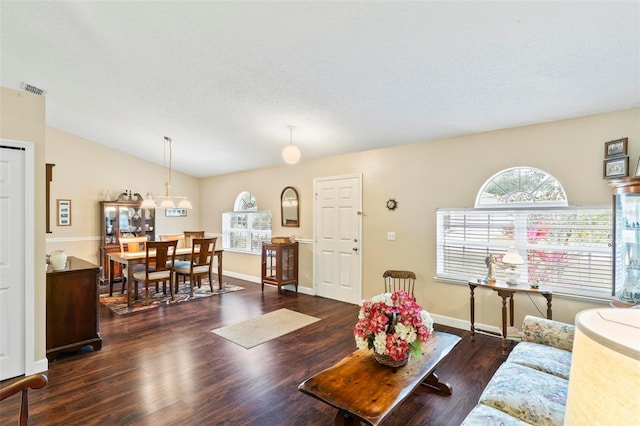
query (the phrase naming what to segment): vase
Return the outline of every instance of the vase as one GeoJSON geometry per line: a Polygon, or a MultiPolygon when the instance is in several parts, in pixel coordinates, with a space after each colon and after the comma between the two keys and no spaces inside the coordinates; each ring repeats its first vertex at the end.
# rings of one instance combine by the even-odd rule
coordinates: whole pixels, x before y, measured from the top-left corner
{"type": "Polygon", "coordinates": [[[374,351],[374,355],[377,362],[382,365],[395,368],[405,366],[408,362],[411,356],[411,353],[407,354],[405,358],[401,360],[396,360],[386,355],[381,355],[374,351]]]}
{"type": "Polygon", "coordinates": [[[56,270],[61,270],[65,269],[66,265],[67,257],[63,250],[54,250],[51,254],[50,261],[53,269],[56,270]]]}

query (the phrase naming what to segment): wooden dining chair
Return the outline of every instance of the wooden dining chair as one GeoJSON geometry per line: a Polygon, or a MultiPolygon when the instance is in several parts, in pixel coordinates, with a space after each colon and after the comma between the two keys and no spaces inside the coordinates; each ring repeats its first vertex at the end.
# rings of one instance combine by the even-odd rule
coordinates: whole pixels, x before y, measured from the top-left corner
{"type": "Polygon", "coordinates": [[[178,233],[176,234],[167,234],[159,235],[160,241],[177,241],[178,243],[177,247],[179,248],[183,247],[187,247],[186,244],[185,235],[182,233],[178,233]]]}
{"type": "MultiPolygon", "coordinates": [[[[119,237],[120,251],[123,253],[127,252],[130,253],[137,252],[141,252],[145,251],[147,240],[147,236],[142,236],[138,237],[119,237]]],[[[122,283],[121,294],[124,294],[124,292],[128,274],[125,267],[123,265],[122,272],[122,283]]],[[[112,296],[113,292],[113,283],[114,282],[110,281],[109,286],[109,296],[112,296]]],[[[134,268],[134,272],[143,270],[143,265],[135,265],[134,268]]]]}
{"type": "Polygon", "coordinates": [[[156,291],[157,293],[159,283],[163,283],[163,293],[166,293],[166,286],[168,281],[171,296],[171,300],[174,300],[174,267],[177,241],[149,241],[146,245],[146,255],[145,270],[140,272],[134,272],[134,279],[137,293],[137,282],[144,282],[145,286],[145,305],[149,305],[149,284],[156,284],[156,291]]]}
{"type": "Polygon", "coordinates": [[[205,231],[184,231],[184,235],[186,244],[185,247],[192,247],[193,241],[193,239],[198,238],[203,239],[201,238],[205,238],[205,231]]]}
{"type": "Polygon", "coordinates": [[[212,293],[213,291],[212,267],[217,236],[212,238],[194,238],[192,247],[191,260],[190,264],[187,266],[182,265],[176,266],[176,277],[180,276],[189,277],[190,296],[193,297],[193,290],[197,280],[198,286],[201,286],[201,279],[204,275],[208,277],[212,293]]]}
{"type": "Polygon", "coordinates": [[[42,374],[34,374],[25,377],[1,389],[0,390],[0,401],[4,400],[18,393],[21,393],[21,400],[18,425],[21,426],[29,426],[29,389],[39,389],[44,387],[48,382],[47,376],[42,374]]]}
{"type": "Polygon", "coordinates": [[[414,272],[402,270],[388,270],[383,273],[383,277],[385,281],[385,292],[391,293],[397,290],[404,290],[412,297],[414,297],[414,288],[416,277],[414,272]]]}

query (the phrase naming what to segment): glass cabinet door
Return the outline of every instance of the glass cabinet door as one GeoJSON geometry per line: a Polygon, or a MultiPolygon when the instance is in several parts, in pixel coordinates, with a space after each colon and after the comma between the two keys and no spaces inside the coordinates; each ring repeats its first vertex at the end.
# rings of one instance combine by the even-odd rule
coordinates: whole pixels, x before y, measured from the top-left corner
{"type": "Polygon", "coordinates": [[[113,244],[117,243],[116,233],[117,229],[116,218],[116,207],[111,205],[106,205],[104,208],[104,233],[105,231],[104,240],[104,244],[113,244]]]}
{"type": "Polygon", "coordinates": [[[622,193],[614,196],[614,279],[613,294],[614,298],[623,302],[634,304],[640,303],[640,193],[622,193]]]}

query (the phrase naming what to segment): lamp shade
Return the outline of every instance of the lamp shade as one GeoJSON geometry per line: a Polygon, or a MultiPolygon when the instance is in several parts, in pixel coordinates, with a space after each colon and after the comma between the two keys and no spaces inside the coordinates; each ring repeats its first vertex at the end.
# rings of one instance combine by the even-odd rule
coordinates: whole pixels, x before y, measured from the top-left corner
{"type": "Polygon", "coordinates": [[[502,257],[502,263],[509,265],[520,265],[524,263],[524,260],[515,249],[509,249],[506,254],[502,257]]]}
{"type": "Polygon", "coordinates": [[[640,412],[640,400],[638,393],[640,382],[640,309],[620,309],[604,308],[581,311],[576,317],[576,329],[573,348],[567,402],[564,425],[625,425],[638,424],[638,416],[640,412]]]}
{"type": "Polygon", "coordinates": [[[293,145],[289,145],[284,148],[282,152],[282,156],[284,160],[287,164],[294,164],[298,162],[301,158],[301,154],[300,150],[297,146],[293,145]]]}

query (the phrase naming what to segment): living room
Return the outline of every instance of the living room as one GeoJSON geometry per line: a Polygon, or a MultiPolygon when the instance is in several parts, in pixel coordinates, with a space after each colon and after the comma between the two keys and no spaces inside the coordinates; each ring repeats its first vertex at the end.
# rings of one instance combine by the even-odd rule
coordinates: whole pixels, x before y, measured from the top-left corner
{"type": "MultiPolygon", "coordinates": [[[[294,165],[282,165],[198,178],[179,172],[173,173],[172,192],[187,195],[195,207],[184,217],[157,216],[158,233],[180,232],[186,229],[202,229],[218,237],[222,232],[222,213],[233,209],[233,202],[241,191],[249,191],[255,195],[260,209],[271,210],[276,219],[280,208],[280,193],[285,186],[294,186],[300,194],[300,228],[284,228],[274,218],[272,235],[294,235],[300,243],[300,293],[314,294],[313,240],[314,236],[314,178],[362,174],[362,299],[380,293],[382,271],[391,268],[413,270],[417,275],[416,299],[441,324],[464,329],[469,329],[469,290],[467,284],[436,281],[436,209],[443,207],[471,208],[483,183],[497,172],[516,166],[528,166],[543,170],[557,178],[566,191],[570,205],[611,205],[612,192],[602,175],[603,147],[605,142],[628,137],[632,174],[640,152],[640,110],[637,103],[614,110],[590,113],[592,105],[584,106],[585,113],[531,124],[478,132],[461,131],[459,136],[427,139],[409,144],[309,159],[294,165]],[[384,206],[389,197],[398,200],[398,207],[391,212],[384,206]],[[386,238],[391,230],[397,238],[391,241],[386,238]]],[[[126,189],[135,193],[162,192],[163,166],[106,146],[91,139],[49,125],[46,112],[49,99],[24,92],[15,87],[1,87],[2,117],[0,136],[4,139],[27,141],[34,144],[34,268],[33,351],[31,363],[40,367],[45,357],[44,297],[45,279],[43,268],[46,254],[57,249],[94,263],[99,263],[99,204],[108,192],[112,198],[126,189]],[[56,199],[72,199],[73,224],[65,227],[53,225],[50,234],[45,233],[45,163],[55,163],[51,185],[52,208],[56,199]]],[[[232,277],[259,282],[260,256],[228,251],[224,257],[224,272],[232,277]]],[[[576,314],[583,310],[608,305],[606,300],[595,301],[553,295],[554,319],[572,324],[576,314]]],[[[476,321],[485,324],[500,324],[499,298],[489,292],[476,294],[476,321]]],[[[520,324],[526,314],[538,312],[529,299],[516,298],[516,323],[520,324]]],[[[161,151],[162,132],[159,128],[157,150],[161,151]]],[[[174,149],[176,153],[184,149],[176,138],[174,149]]],[[[283,139],[288,140],[288,132],[283,127],[283,139]]],[[[465,116],[453,118],[464,124],[465,116]]]]}

